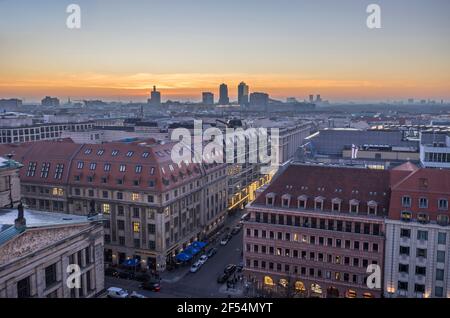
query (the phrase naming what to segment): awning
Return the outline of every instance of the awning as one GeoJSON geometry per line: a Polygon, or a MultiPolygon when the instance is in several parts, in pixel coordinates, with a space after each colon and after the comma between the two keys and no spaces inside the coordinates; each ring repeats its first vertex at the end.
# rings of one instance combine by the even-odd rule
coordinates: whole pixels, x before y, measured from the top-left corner
{"type": "Polygon", "coordinates": [[[122,265],[130,267],[134,267],[138,266],[140,261],[137,259],[129,259],[125,261],[124,261],[122,265]]]}
{"type": "Polygon", "coordinates": [[[188,260],[192,259],[192,256],[185,253],[181,253],[176,256],[176,258],[177,260],[183,262],[190,261],[188,260]]]}
{"type": "Polygon", "coordinates": [[[197,242],[195,242],[190,245],[197,249],[203,249],[206,245],[207,247],[207,243],[203,242],[195,241],[197,242]]]}

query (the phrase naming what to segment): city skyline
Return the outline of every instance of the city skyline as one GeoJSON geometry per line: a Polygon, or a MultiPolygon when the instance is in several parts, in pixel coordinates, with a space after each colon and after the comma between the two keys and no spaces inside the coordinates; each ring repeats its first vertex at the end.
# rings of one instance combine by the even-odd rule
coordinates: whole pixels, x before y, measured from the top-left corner
{"type": "Polygon", "coordinates": [[[0,1],[0,38],[7,49],[0,52],[0,98],[17,97],[39,102],[43,94],[62,98],[146,101],[153,85],[157,85],[165,99],[200,100],[202,91],[211,91],[218,95],[219,83],[228,83],[230,99],[236,99],[238,83],[245,81],[253,91],[264,91],[277,100],[292,97],[305,98],[310,94],[321,94],[334,101],[384,101],[388,99],[450,99],[450,42],[441,39],[450,38],[450,26],[446,14],[450,8],[448,1],[436,0],[426,4],[422,1],[377,1],[382,10],[382,29],[370,30],[366,25],[368,1],[347,0],[337,4],[333,1],[258,1],[255,11],[255,1],[238,2],[198,1],[194,4],[182,1],[124,2],[77,1],[81,8],[82,29],[72,31],[66,27],[66,8],[69,3],[58,1],[42,1],[38,4],[20,1],[0,1]]]}

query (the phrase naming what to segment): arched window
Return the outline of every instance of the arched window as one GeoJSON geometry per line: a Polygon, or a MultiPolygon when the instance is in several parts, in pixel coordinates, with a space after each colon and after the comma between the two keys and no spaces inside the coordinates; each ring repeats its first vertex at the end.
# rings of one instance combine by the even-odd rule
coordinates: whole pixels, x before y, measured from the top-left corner
{"type": "Polygon", "coordinates": [[[264,284],[268,286],[274,286],[274,282],[273,279],[269,276],[265,276],[264,279],[264,284]]]}
{"type": "Polygon", "coordinates": [[[296,281],[295,286],[296,293],[297,292],[305,292],[306,290],[304,283],[300,281],[296,281]]]}

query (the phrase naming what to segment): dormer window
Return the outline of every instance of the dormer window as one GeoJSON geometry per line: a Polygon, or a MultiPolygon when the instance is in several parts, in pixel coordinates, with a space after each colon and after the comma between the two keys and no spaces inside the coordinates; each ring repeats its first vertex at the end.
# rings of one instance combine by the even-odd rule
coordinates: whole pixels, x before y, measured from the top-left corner
{"type": "Polygon", "coordinates": [[[359,211],[359,201],[357,200],[352,200],[349,202],[350,208],[350,213],[352,213],[357,214],[359,211]]]}
{"type": "Polygon", "coordinates": [[[315,200],[315,210],[318,210],[323,211],[324,203],[324,198],[322,197],[316,197],[315,200]]]}
{"type": "Polygon", "coordinates": [[[275,195],[274,193],[270,193],[266,195],[266,205],[271,206],[273,206],[275,201],[275,195]]]}
{"type": "Polygon", "coordinates": [[[377,215],[377,203],[375,201],[372,201],[368,202],[368,215],[377,215]]]}
{"type": "Polygon", "coordinates": [[[111,154],[113,157],[117,156],[119,153],[119,151],[117,150],[113,150],[111,154]]]}
{"type": "Polygon", "coordinates": [[[340,212],[341,210],[341,206],[342,200],[338,198],[336,198],[332,200],[332,211],[335,212],[340,212]]]}
{"type": "Polygon", "coordinates": [[[308,199],[306,195],[303,195],[298,197],[298,208],[301,209],[306,209],[307,205],[307,199],[308,199]]]}
{"type": "Polygon", "coordinates": [[[282,207],[289,208],[291,199],[291,195],[287,194],[286,194],[282,196],[282,207]]]}
{"type": "Polygon", "coordinates": [[[448,210],[448,200],[446,199],[440,199],[438,202],[438,206],[439,210],[448,210]]]}
{"type": "Polygon", "coordinates": [[[411,212],[406,211],[402,211],[404,212],[401,212],[401,220],[407,222],[411,221],[412,217],[412,216],[411,212]]]}
{"type": "Polygon", "coordinates": [[[402,199],[402,207],[411,207],[411,197],[407,196],[403,196],[402,199]]]}

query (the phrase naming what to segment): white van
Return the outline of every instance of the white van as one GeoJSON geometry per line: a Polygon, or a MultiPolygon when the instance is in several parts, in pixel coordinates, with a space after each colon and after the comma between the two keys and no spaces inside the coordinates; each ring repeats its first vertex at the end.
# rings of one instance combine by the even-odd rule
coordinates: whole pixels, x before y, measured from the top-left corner
{"type": "Polygon", "coordinates": [[[129,295],[127,291],[121,288],[115,287],[111,287],[107,289],[107,297],[110,298],[128,298],[129,295]]]}

